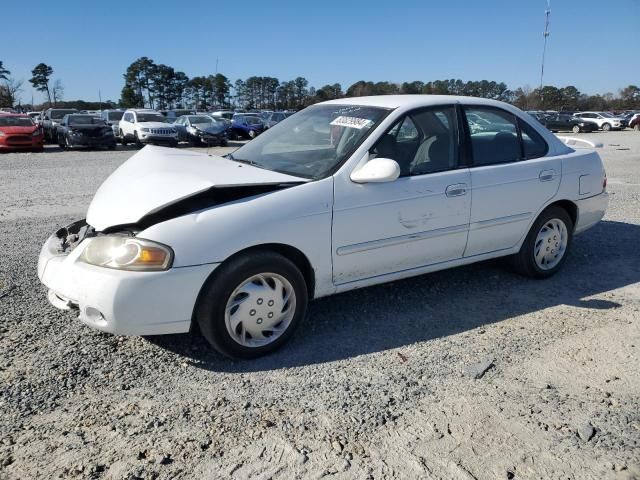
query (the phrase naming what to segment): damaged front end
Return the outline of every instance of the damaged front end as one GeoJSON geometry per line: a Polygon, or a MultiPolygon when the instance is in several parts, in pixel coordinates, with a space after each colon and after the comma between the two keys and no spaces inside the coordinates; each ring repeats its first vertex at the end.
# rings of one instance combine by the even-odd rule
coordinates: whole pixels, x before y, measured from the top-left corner
{"type": "Polygon", "coordinates": [[[59,229],[49,238],[49,248],[51,252],[56,255],[67,255],[81,243],[84,239],[96,236],[96,233],[94,228],[87,224],[86,219],[82,219],[59,229]]]}

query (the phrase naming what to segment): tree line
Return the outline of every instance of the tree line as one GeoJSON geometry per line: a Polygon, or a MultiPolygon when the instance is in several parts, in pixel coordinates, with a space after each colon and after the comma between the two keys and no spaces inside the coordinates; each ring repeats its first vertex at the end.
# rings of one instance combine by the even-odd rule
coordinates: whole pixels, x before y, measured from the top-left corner
{"type": "MultiPolygon", "coordinates": [[[[345,97],[394,94],[425,94],[462,95],[494,99],[510,103],[524,110],[556,110],[560,111],[640,109],[640,87],[633,84],[621,89],[616,94],[610,93],[590,95],[582,93],[573,85],[558,87],[549,85],[534,89],[524,86],[512,90],[503,82],[485,80],[475,81],[465,81],[457,79],[395,83],[386,81],[375,82],[362,80],[354,83],[344,91],[340,83],[328,84],[316,89],[303,77],[282,81],[277,78],[268,76],[253,76],[231,82],[228,77],[220,73],[190,77],[168,65],[158,64],[148,57],[141,57],[129,65],[123,75],[124,83],[119,102],[108,101],[103,102],[63,101],[64,88],[60,79],[52,80],[53,68],[42,62],[34,67],[29,81],[35,89],[45,94],[48,102],[40,107],[54,106],[92,109],[122,107],[144,107],[158,109],[185,108],[199,109],[226,108],[297,110],[318,102],[345,97]]],[[[11,73],[0,60],[0,107],[10,107],[20,103],[20,95],[24,81],[11,78],[11,73]]]]}
{"type": "Polygon", "coordinates": [[[233,83],[224,75],[220,73],[190,78],[184,73],[162,64],[156,64],[149,57],[141,57],[129,66],[124,75],[125,84],[123,88],[120,103],[123,107],[180,108],[208,109],[217,107],[255,109],[300,109],[318,102],[345,97],[394,94],[427,94],[462,95],[494,99],[510,103],[524,110],[613,110],[640,109],[640,87],[630,85],[618,91],[618,95],[611,93],[589,95],[582,93],[573,85],[563,87],[547,86],[533,89],[527,85],[511,91],[504,82],[484,80],[476,81],[465,81],[457,79],[395,83],[386,81],[376,82],[361,80],[352,84],[344,92],[340,83],[328,84],[316,89],[303,77],[282,81],[277,78],[268,76],[254,76],[244,79],[238,79],[233,83]]]}

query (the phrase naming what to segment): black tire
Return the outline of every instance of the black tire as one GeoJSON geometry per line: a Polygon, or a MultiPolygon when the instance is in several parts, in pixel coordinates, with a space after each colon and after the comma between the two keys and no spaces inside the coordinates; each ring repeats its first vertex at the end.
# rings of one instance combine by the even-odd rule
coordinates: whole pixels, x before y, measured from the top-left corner
{"type": "Polygon", "coordinates": [[[553,275],[561,269],[569,253],[573,237],[573,230],[574,226],[570,216],[565,209],[557,206],[550,206],[541,213],[532,226],[523,243],[519,252],[511,257],[511,262],[515,270],[520,274],[529,277],[538,279],[547,278],[553,275]],[[561,221],[565,224],[567,231],[567,244],[562,257],[558,263],[552,268],[546,270],[539,267],[535,261],[534,255],[535,249],[535,244],[538,234],[544,225],[552,219],[557,219],[561,221]]]}
{"type": "Polygon", "coordinates": [[[611,129],[611,125],[608,123],[604,123],[602,126],[602,130],[606,132],[610,131],[611,129]]]}
{"type": "Polygon", "coordinates": [[[134,142],[137,148],[142,148],[143,146],[143,145],[140,141],[137,131],[134,131],[134,142]]]}
{"type": "Polygon", "coordinates": [[[573,133],[577,133],[576,134],[581,132],[581,129],[579,125],[574,125],[572,128],[573,133]]]}
{"type": "Polygon", "coordinates": [[[58,145],[61,149],[65,149],[65,141],[59,134],[58,137],[57,141],[58,145]]]}
{"type": "Polygon", "coordinates": [[[122,130],[120,130],[120,141],[123,146],[126,146],[128,142],[127,141],[125,136],[122,130]]]}
{"type": "Polygon", "coordinates": [[[285,257],[277,253],[269,251],[256,251],[237,256],[220,266],[207,281],[200,292],[195,310],[195,319],[202,334],[213,347],[222,354],[231,358],[248,359],[265,355],[277,349],[289,340],[305,317],[308,300],[307,286],[304,277],[295,264],[285,257]],[[293,288],[296,296],[296,306],[294,315],[287,329],[273,342],[259,347],[250,347],[242,345],[234,340],[227,330],[225,322],[225,311],[228,300],[236,288],[253,275],[267,272],[274,273],[287,279],[293,288]]]}
{"type": "Polygon", "coordinates": [[[114,142],[113,144],[109,144],[107,147],[108,150],[114,150],[116,149],[116,145],[114,142]]]}
{"type": "Polygon", "coordinates": [[[169,146],[172,148],[177,148],[178,144],[179,143],[175,140],[171,140],[173,141],[169,142],[169,146]]]}

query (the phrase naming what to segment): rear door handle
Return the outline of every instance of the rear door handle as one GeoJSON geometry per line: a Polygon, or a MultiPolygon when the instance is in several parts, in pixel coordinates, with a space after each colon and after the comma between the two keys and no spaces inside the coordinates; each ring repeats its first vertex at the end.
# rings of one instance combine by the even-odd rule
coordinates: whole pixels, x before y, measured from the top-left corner
{"type": "Polygon", "coordinates": [[[446,196],[451,197],[461,196],[466,195],[467,191],[467,185],[463,183],[458,184],[448,185],[445,191],[446,196]]]}
{"type": "Polygon", "coordinates": [[[545,170],[541,171],[539,175],[539,179],[541,182],[550,181],[554,178],[556,174],[555,170],[551,169],[547,170],[545,170]]]}

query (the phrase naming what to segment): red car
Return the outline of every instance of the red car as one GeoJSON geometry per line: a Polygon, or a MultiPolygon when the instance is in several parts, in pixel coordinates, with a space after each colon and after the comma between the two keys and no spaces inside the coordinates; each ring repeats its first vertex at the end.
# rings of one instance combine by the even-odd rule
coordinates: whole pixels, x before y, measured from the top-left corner
{"type": "Polygon", "coordinates": [[[0,151],[23,150],[42,151],[44,144],[44,136],[40,127],[34,124],[31,118],[25,114],[14,114],[0,113],[0,151]]]}

